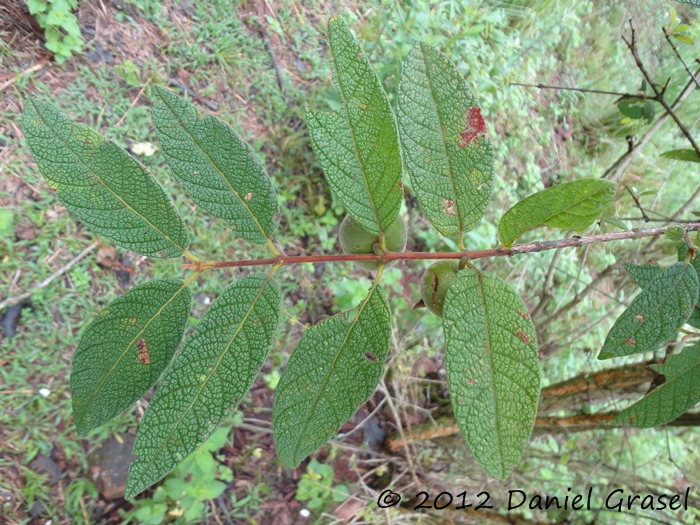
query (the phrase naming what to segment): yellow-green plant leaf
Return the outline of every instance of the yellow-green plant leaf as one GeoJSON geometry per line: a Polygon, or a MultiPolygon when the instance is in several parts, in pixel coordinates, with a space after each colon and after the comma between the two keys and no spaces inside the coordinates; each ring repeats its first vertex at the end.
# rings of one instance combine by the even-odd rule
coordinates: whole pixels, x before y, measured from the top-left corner
{"type": "Polygon", "coordinates": [[[638,265],[630,263],[624,263],[623,266],[640,288],[644,289],[648,288],[653,279],[663,272],[662,268],[655,264],[649,263],[638,265]]]}
{"type": "Polygon", "coordinates": [[[199,113],[192,104],[175,94],[159,86],[154,86],[154,93],[160,101],[153,107],[153,120],[161,147],[170,167],[186,191],[198,205],[215,216],[226,220],[236,235],[250,242],[265,244],[277,226],[274,217],[278,207],[276,195],[269,176],[252,149],[230,126],[215,116],[199,113]]]}
{"type": "Polygon", "coordinates": [[[384,293],[375,281],[366,297],[356,309],[340,313],[308,329],[290,357],[276,390],[273,414],[273,429],[278,456],[284,465],[293,468],[335,435],[343,424],[352,417],[369,398],[380,380],[390,341],[390,310],[384,293]]]}
{"type": "Polygon", "coordinates": [[[473,269],[466,269],[459,272],[455,281],[447,292],[444,309],[445,365],[449,390],[456,419],[474,456],[491,475],[498,479],[506,478],[519,461],[533,429],[540,390],[540,367],[537,352],[536,332],[524,303],[513,289],[504,281],[496,276],[473,269]]]}
{"type": "Polygon", "coordinates": [[[647,428],[662,425],[672,421],[696,405],[700,400],[700,343],[686,348],[679,354],[668,357],[665,364],[651,365],[652,369],[664,375],[665,381],[632,406],[624,410],[615,418],[615,422],[629,425],[636,428],[647,428]]]}
{"type": "Polygon", "coordinates": [[[394,221],[398,215],[403,194],[402,185],[402,167],[396,124],[388,99],[378,78],[360,46],[341,17],[334,17],[328,23],[331,59],[334,81],[340,95],[342,107],[333,113],[306,110],[307,122],[314,151],[318,157],[333,191],[349,212],[367,231],[376,234],[385,231],[394,221]]]}
{"type": "Polygon", "coordinates": [[[660,155],[663,157],[678,160],[699,163],[700,159],[695,151],[691,149],[679,149],[665,152],[660,155]]]}
{"type": "Polygon", "coordinates": [[[28,146],[42,174],[50,186],[57,190],[57,197],[68,210],[95,232],[108,238],[125,248],[147,256],[162,257],[178,257],[185,251],[189,243],[187,231],[171,200],[150,173],[124,150],[84,125],[72,122],[64,115],[51,106],[35,99],[29,99],[24,106],[22,124],[28,146]]]}
{"type": "Polygon", "coordinates": [[[413,188],[425,213],[432,224],[443,236],[459,236],[477,226],[489,201],[494,179],[494,153],[478,103],[459,71],[445,55],[427,43],[418,42],[405,60],[398,92],[397,115],[404,156],[413,188]]]}
{"type": "Polygon", "coordinates": [[[605,359],[630,355],[659,349],[676,335],[678,328],[686,322],[697,302],[700,291],[697,272],[692,265],[679,262],[665,269],[648,284],[616,321],[607,336],[598,358],[605,359]]]}
{"type": "Polygon", "coordinates": [[[158,279],[137,286],[111,302],[88,327],[82,337],[73,358],[73,366],[70,380],[73,411],[78,433],[82,435],[108,421],[133,404],[151,388],[170,361],[183,336],[190,308],[191,296],[189,289],[181,279],[158,279]]]}
{"type": "Polygon", "coordinates": [[[535,228],[545,226],[573,230],[581,232],[593,223],[601,214],[604,208],[615,197],[615,183],[602,179],[584,179],[554,186],[530,196],[518,203],[506,212],[499,223],[499,237],[503,246],[510,247],[516,239],[535,228]]]}
{"type": "Polygon", "coordinates": [[[196,331],[188,337],[175,360],[165,373],[141,422],[133,450],[134,460],[130,466],[125,494],[129,499],[161,479],[208,439],[226,416],[230,414],[251,386],[266,358],[279,315],[280,297],[277,285],[270,276],[254,274],[243,278],[229,287],[213,304],[202,319],[196,331]]]}

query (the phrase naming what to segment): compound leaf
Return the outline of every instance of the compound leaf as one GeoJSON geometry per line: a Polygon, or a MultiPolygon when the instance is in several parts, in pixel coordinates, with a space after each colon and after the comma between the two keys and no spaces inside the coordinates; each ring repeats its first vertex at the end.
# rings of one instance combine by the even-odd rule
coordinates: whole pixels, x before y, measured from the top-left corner
{"type": "Polygon", "coordinates": [[[605,207],[615,197],[615,183],[602,179],[584,179],[554,186],[530,196],[518,203],[506,212],[499,223],[499,236],[503,246],[510,247],[517,238],[535,228],[543,226],[574,230],[581,232],[594,222],[600,215],[605,207]]]}
{"type": "Polygon", "coordinates": [[[31,152],[42,174],[50,186],[57,190],[57,196],[64,206],[88,227],[125,248],[147,256],[162,257],[180,257],[190,243],[187,231],[171,200],[150,173],[124,150],[82,124],[74,123],[50,105],[34,99],[28,99],[23,110],[23,130],[31,152]]]}
{"type": "Polygon", "coordinates": [[[396,124],[388,99],[376,74],[358,43],[341,17],[334,17],[328,23],[332,67],[335,84],[342,100],[342,108],[332,113],[310,110],[306,111],[311,141],[333,191],[355,219],[368,231],[375,234],[385,231],[394,221],[398,215],[403,194],[402,185],[402,163],[399,148],[396,124]]]}
{"type": "Polygon", "coordinates": [[[651,365],[652,369],[664,375],[665,381],[636,403],[623,411],[615,418],[616,422],[638,428],[647,428],[662,425],[672,421],[700,402],[700,343],[686,348],[679,354],[668,357],[665,364],[651,365]]]}
{"type": "Polygon", "coordinates": [[[388,354],[390,337],[390,310],[384,293],[375,282],[366,297],[356,309],[340,313],[308,329],[291,355],[276,390],[273,414],[273,428],[277,452],[284,465],[294,468],[338,432],[339,428],[369,399],[381,377],[384,362],[388,354]]]}
{"type": "Polygon", "coordinates": [[[434,227],[443,235],[461,237],[463,233],[474,228],[480,220],[489,201],[494,179],[494,153],[477,101],[457,69],[445,55],[426,43],[420,42],[414,46],[404,63],[398,92],[397,115],[404,156],[413,187],[423,210],[434,227]]]}
{"type": "Polygon", "coordinates": [[[607,336],[598,358],[603,359],[624,356],[656,350],[675,336],[679,327],[686,322],[697,302],[700,290],[697,272],[692,265],[679,262],[665,269],[648,284],[616,321],[607,336]]]}
{"type": "Polygon", "coordinates": [[[639,265],[631,263],[624,263],[623,266],[640,288],[644,289],[648,288],[653,279],[663,272],[662,268],[655,264],[650,263],[639,265]]]}
{"type": "Polygon", "coordinates": [[[236,235],[250,242],[261,244],[266,243],[277,225],[274,218],[278,206],[276,196],[269,176],[250,146],[227,124],[215,116],[200,114],[192,104],[175,94],[159,86],[154,86],[154,91],[159,100],[153,109],[153,120],[163,152],[171,169],[183,186],[197,204],[217,217],[226,220],[236,235]]]}
{"type": "Polygon", "coordinates": [[[461,270],[446,295],[444,311],[445,363],[449,390],[456,419],[475,458],[495,478],[504,480],[519,461],[534,426],[540,389],[540,369],[537,351],[536,333],[525,304],[508,284],[496,276],[473,269],[461,270]]]}
{"type": "Polygon", "coordinates": [[[87,328],[73,358],[73,367],[70,379],[74,417],[78,433],[82,435],[108,421],[133,404],[151,388],[170,361],[183,336],[189,313],[191,300],[190,290],[181,279],[158,279],[140,285],[130,290],[110,303],[87,328]]]}
{"type": "Polygon", "coordinates": [[[279,315],[280,297],[277,286],[270,276],[254,274],[243,278],[229,287],[213,304],[202,319],[196,331],[186,339],[180,352],[163,377],[141,423],[133,449],[134,460],[130,466],[125,494],[129,499],[161,479],[206,441],[222,421],[233,409],[251,386],[266,358],[279,315]]]}

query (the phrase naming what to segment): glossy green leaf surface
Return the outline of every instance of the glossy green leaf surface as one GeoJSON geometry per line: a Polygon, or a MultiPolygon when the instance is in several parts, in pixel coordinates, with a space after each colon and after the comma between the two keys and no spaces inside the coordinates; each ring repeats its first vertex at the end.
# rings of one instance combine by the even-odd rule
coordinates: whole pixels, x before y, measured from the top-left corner
{"type": "Polygon", "coordinates": [[[658,349],[671,340],[689,317],[698,300],[700,289],[697,272],[692,265],[679,262],[665,269],[649,283],[620,316],[609,332],[597,359],[605,359],[630,355],[658,349]]]}
{"type": "Polygon", "coordinates": [[[624,263],[623,266],[640,288],[644,289],[648,288],[653,279],[663,272],[663,269],[656,264],[645,263],[647,264],[638,265],[631,263],[624,263]]]}
{"type": "Polygon", "coordinates": [[[277,225],[274,218],[278,206],[276,195],[269,176],[252,149],[230,126],[215,116],[199,113],[191,103],[162,87],[154,86],[154,93],[160,101],[153,107],[153,120],[161,147],[170,167],[183,186],[197,204],[215,216],[226,220],[236,235],[250,242],[265,244],[277,225]]]}
{"type": "Polygon", "coordinates": [[[494,179],[494,153],[478,103],[459,71],[445,55],[428,44],[421,42],[415,45],[404,62],[398,93],[397,116],[404,156],[413,187],[425,214],[436,229],[444,236],[459,236],[475,227],[480,220],[489,201],[494,179]]]}
{"type": "Polygon", "coordinates": [[[381,84],[360,45],[354,38],[342,18],[336,17],[329,20],[328,27],[333,75],[343,106],[333,113],[307,110],[306,114],[312,145],[334,193],[358,222],[371,233],[378,234],[388,228],[396,218],[399,212],[403,195],[402,184],[402,163],[399,149],[397,128],[389,102],[381,84]]]}
{"type": "Polygon", "coordinates": [[[388,354],[391,328],[389,307],[384,292],[374,283],[367,296],[356,309],[340,313],[308,329],[289,359],[276,391],[273,413],[273,428],[278,456],[287,467],[294,468],[337,433],[342,425],[352,417],[373,393],[381,377],[384,362],[388,354]]]}
{"type": "MultiPolygon", "coordinates": [[[[686,323],[693,327],[700,329],[700,299],[696,304],[696,305],[686,323]]],[[[678,261],[684,261],[688,252],[687,244],[683,243],[679,245],[678,252],[678,261]]],[[[694,258],[690,260],[690,264],[694,267],[700,279],[700,253],[696,253],[694,258]]]]}
{"type": "Polygon", "coordinates": [[[498,479],[505,479],[517,464],[526,446],[534,425],[540,390],[540,367],[537,352],[536,333],[525,304],[511,287],[497,276],[472,269],[466,269],[459,272],[455,281],[446,296],[444,310],[445,364],[449,389],[456,420],[466,439],[472,454],[491,475],[498,479]]]}
{"type": "Polygon", "coordinates": [[[700,400],[700,343],[686,348],[679,354],[668,357],[665,364],[652,365],[651,368],[664,375],[665,381],[632,406],[624,410],[615,418],[616,422],[629,425],[638,428],[647,428],[662,425],[672,421],[696,405],[700,400]]]}
{"type": "Polygon", "coordinates": [[[133,288],[110,303],[87,328],[73,357],[73,366],[70,381],[74,416],[78,433],[82,435],[108,421],[133,404],[151,388],[171,360],[182,339],[190,310],[191,292],[181,279],[157,279],[133,288]]]}
{"type": "Polygon", "coordinates": [[[150,173],[128,153],[83,124],[75,123],[51,106],[35,99],[28,99],[24,107],[22,125],[28,146],[42,174],[49,185],[57,190],[57,196],[63,205],[92,230],[125,248],[146,256],[161,257],[179,257],[190,243],[187,231],[171,200],[150,173]]]}
{"type": "Polygon", "coordinates": [[[279,315],[280,297],[276,283],[269,276],[254,274],[243,278],[231,285],[214,303],[203,317],[195,332],[188,337],[175,360],[165,373],[141,422],[133,450],[136,459],[130,464],[125,496],[129,499],[161,479],[201,445],[216,429],[225,417],[235,408],[251,386],[266,358],[279,315]]]}
{"type": "Polygon", "coordinates": [[[660,155],[663,157],[669,158],[671,159],[697,163],[700,162],[700,158],[694,150],[690,149],[679,149],[665,152],[660,155]]]}
{"type": "Polygon", "coordinates": [[[604,208],[615,197],[615,183],[602,179],[583,179],[554,186],[534,194],[521,201],[507,211],[500,221],[499,228],[499,237],[503,246],[510,247],[517,238],[537,227],[547,226],[554,228],[568,229],[581,232],[593,223],[601,214],[604,208]]]}

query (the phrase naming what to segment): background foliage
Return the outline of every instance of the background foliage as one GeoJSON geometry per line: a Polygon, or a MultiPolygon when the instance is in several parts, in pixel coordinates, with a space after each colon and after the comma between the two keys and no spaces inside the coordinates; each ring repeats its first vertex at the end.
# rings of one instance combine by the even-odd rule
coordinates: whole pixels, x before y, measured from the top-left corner
{"type": "MultiPolygon", "coordinates": [[[[31,163],[20,132],[21,101],[33,94],[53,103],[135,154],[172,193],[182,211],[188,206],[169,175],[151,120],[151,104],[142,89],[153,77],[190,92],[195,102],[218,114],[252,145],[275,182],[281,213],[278,237],[290,254],[338,252],[336,229],[345,211],[334,201],[310,146],[303,107],[329,111],[340,107],[325,55],[325,20],[341,11],[360,38],[390,97],[397,93],[401,63],[416,40],[426,40],[449,55],[479,99],[494,143],[496,173],[493,199],[482,222],[465,237],[468,248],[488,248],[497,244],[496,219],[515,202],[549,185],[583,177],[598,177],[627,147],[626,134],[642,135],[649,127],[647,120],[624,117],[609,97],[508,86],[508,81],[535,82],[636,92],[641,81],[619,38],[631,16],[639,28],[641,53],[656,79],[670,78],[671,99],[687,80],[657,28],[668,23],[668,10],[646,1],[565,2],[556,0],[413,2],[238,2],[216,1],[201,3],[131,0],[103,5],[87,3],[77,11],[86,53],[59,66],[41,63],[47,56],[30,24],[18,17],[25,29],[0,18],[1,101],[0,140],[0,296],[14,296],[49,276],[94,241],[93,233],[67,215],[31,163]],[[272,65],[271,48],[280,76],[272,65]]],[[[179,275],[179,261],[141,259],[105,244],[60,278],[33,295],[16,328],[5,314],[0,342],[0,492],[2,517],[15,524],[37,518],[76,523],[142,521],[147,506],[151,522],[200,522],[215,513],[268,524],[270,516],[294,518],[314,498],[311,520],[332,521],[323,512],[339,513],[332,487],[343,486],[361,502],[365,519],[379,523],[412,519],[395,512],[388,516],[369,503],[376,495],[358,479],[357,471],[400,487],[407,482],[392,465],[354,455],[353,442],[323,448],[320,463],[335,466],[335,482],[329,483],[327,469],[287,471],[275,461],[268,426],[276,375],[304,328],[359,302],[369,285],[368,275],[348,264],[292,267],[278,275],[285,308],[269,359],[232,423],[236,428],[202,453],[197,467],[184,465],[134,508],[122,500],[108,501],[87,455],[114,434],[127,441],[144,409],[140,405],[80,440],[71,419],[68,369],[78,339],[95,312],[129,287],[163,275],[179,275]],[[203,492],[184,497],[172,486],[194,475],[203,481],[203,492]],[[306,484],[300,497],[297,479],[313,482],[318,473],[322,487],[315,494],[306,484]],[[291,504],[269,506],[287,495],[291,504]]],[[[608,366],[594,358],[614,320],[639,291],[617,261],[673,263],[678,259],[670,241],[630,241],[611,248],[599,246],[490,262],[482,267],[510,281],[533,312],[545,377],[552,382],[608,366]]],[[[700,484],[697,430],[671,428],[630,432],[619,430],[533,438],[511,483],[487,485],[494,495],[514,487],[553,493],[589,483],[600,489],[622,485],[631,491],[667,490],[700,484]]],[[[412,312],[422,265],[402,263],[386,271],[384,282],[392,309],[403,313],[393,326],[391,372],[381,384],[375,403],[390,393],[376,419],[386,432],[423,421],[425,392],[433,383],[420,380],[422,369],[431,381],[440,381],[442,337],[438,319],[424,310],[412,312]]],[[[688,147],[670,122],[661,128],[628,171],[626,181],[647,208],[663,215],[692,218],[687,207],[689,165],[658,155],[664,151],[688,147]]],[[[478,491],[486,479],[464,448],[464,440],[456,437],[417,444],[406,461],[450,487],[478,491]]],[[[183,217],[192,238],[192,249],[221,259],[261,257],[262,248],[231,240],[225,223],[192,210],[183,217]]],[[[444,243],[409,199],[409,250],[443,249],[444,243]]],[[[227,282],[242,272],[222,271],[201,276],[190,331],[227,282]]],[[[635,516],[595,512],[572,515],[573,522],[635,520],[635,516]]],[[[698,41],[697,11],[675,4],[690,37],[698,41]]],[[[696,123],[697,92],[678,111],[689,127],[696,123]]],[[[637,215],[631,199],[619,199],[618,218],[637,215]]],[[[525,516],[555,522],[566,516],[552,512],[525,516]]],[[[696,56],[693,47],[680,47],[689,62],[696,56]]],[[[667,516],[663,519],[692,521],[693,516],[667,516]]],[[[16,15],[11,1],[0,12],[16,15]]],[[[541,238],[533,231],[521,240],[541,238]]]]}

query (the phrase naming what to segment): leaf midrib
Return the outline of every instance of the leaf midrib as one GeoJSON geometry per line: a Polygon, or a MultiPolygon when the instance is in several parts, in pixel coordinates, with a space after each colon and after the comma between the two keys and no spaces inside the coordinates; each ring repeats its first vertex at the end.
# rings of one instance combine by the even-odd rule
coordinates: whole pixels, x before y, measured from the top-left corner
{"type": "MultiPolygon", "coordinates": [[[[165,238],[174,246],[179,249],[184,253],[187,248],[181,246],[173,240],[170,236],[166,234],[153,224],[144,216],[127,203],[123,198],[113,191],[101,177],[83,161],[57,133],[53,128],[44,118],[39,111],[34,101],[30,99],[30,103],[32,104],[37,115],[46,126],[52,133],[56,139],[64,145],[68,151],[70,151],[80,164],[84,166],[89,172],[93,174],[98,181],[127,208],[147,223],[152,228],[165,238]]],[[[69,121],[71,125],[71,136],[76,125],[75,123],[69,121]]],[[[110,141],[103,139],[103,143],[108,144],[112,144],[110,141]]],[[[137,160],[131,157],[140,167],[144,169],[137,160]]],[[[145,172],[152,177],[147,171],[145,172]]]]}
{"type": "Polygon", "coordinates": [[[131,348],[136,340],[144,333],[153,320],[159,316],[162,312],[182,291],[188,285],[183,282],[182,285],[172,296],[147,322],[135,337],[130,342],[114,364],[104,376],[103,379],[84,406],[88,409],[88,408],[110,375],[115,369],[122,359],[128,352],[131,348]]]}
{"type": "Polygon", "coordinates": [[[297,441],[294,447],[292,459],[296,464],[297,455],[302,441],[307,431],[311,418],[315,411],[322,394],[336,365],[337,361],[347,342],[350,335],[354,329],[364,309],[370,300],[379,283],[379,279],[375,279],[373,285],[369,291],[367,296],[363,302],[359,307],[356,315],[348,328],[344,339],[331,363],[315,398],[311,410],[307,413],[311,415],[306,417],[304,427],[302,431],[298,436],[297,441]]]}
{"type": "Polygon", "coordinates": [[[228,352],[234,341],[245,324],[247,320],[267,286],[272,276],[268,274],[259,291],[252,302],[250,307],[236,329],[223,352],[222,351],[216,363],[212,368],[200,387],[192,402],[177,421],[156,453],[153,455],[151,460],[145,468],[140,471],[147,473],[151,466],[167,444],[173,434],[178,428],[184,418],[189,412],[197,401],[202,391],[212,376],[217,370],[223,358],[228,352]]]}
{"type": "Polygon", "coordinates": [[[425,52],[423,46],[424,42],[420,42],[421,58],[425,67],[425,71],[428,82],[430,94],[434,104],[435,110],[439,125],[442,144],[448,170],[453,199],[453,203],[456,209],[456,219],[458,232],[458,236],[463,235],[464,228],[462,223],[459,203],[457,197],[456,189],[454,181],[454,177],[451,165],[451,161],[447,151],[447,146],[443,130],[444,128],[437,102],[435,98],[432,79],[429,71],[429,67],[425,57],[425,52]]]}
{"type": "MultiPolygon", "coordinates": [[[[607,187],[586,196],[564,208],[548,216],[544,219],[517,234],[517,236],[509,238],[507,241],[502,241],[503,245],[507,246],[507,245],[511,244],[521,236],[544,224],[551,219],[568,211],[568,210],[584,201],[593,197],[609,189],[609,187],[607,187]]],[[[531,197],[538,194],[536,193],[529,197],[531,197]]],[[[521,201],[519,204],[526,201],[521,201]]]]}
{"type": "MultiPolygon", "coordinates": [[[[261,233],[268,243],[271,242],[270,238],[258,220],[245,201],[235,189],[224,174],[205,151],[201,147],[180,117],[176,114],[172,108],[164,98],[158,95],[160,99],[180,125],[192,142],[225,182],[227,184],[231,191],[238,199],[241,204],[246,210],[260,230],[261,233]]],[[[203,118],[214,118],[206,114],[203,118]]],[[[196,121],[200,121],[200,115],[197,115],[196,121]]]]}
{"type": "MultiPolygon", "coordinates": [[[[384,230],[378,214],[369,185],[364,164],[360,155],[348,109],[348,103],[345,94],[345,89],[341,86],[339,70],[336,60],[336,54],[333,50],[331,44],[331,58],[335,67],[335,74],[338,78],[339,93],[343,103],[343,112],[345,116],[353,145],[355,150],[355,154],[362,174],[365,187],[370,203],[371,208],[381,236],[384,230]]],[[[376,74],[369,63],[367,63],[370,69],[370,73],[374,75],[374,79],[378,81],[376,74]]]]}
{"type": "Polygon", "coordinates": [[[484,323],[486,338],[486,343],[490,374],[491,379],[490,384],[494,402],[494,413],[496,425],[496,437],[500,460],[501,474],[504,474],[503,455],[503,450],[500,433],[500,422],[498,404],[498,399],[496,395],[496,388],[495,384],[494,373],[488,316],[483,285],[480,271],[475,269],[475,274],[479,290],[480,297],[484,314],[484,323]]]}

